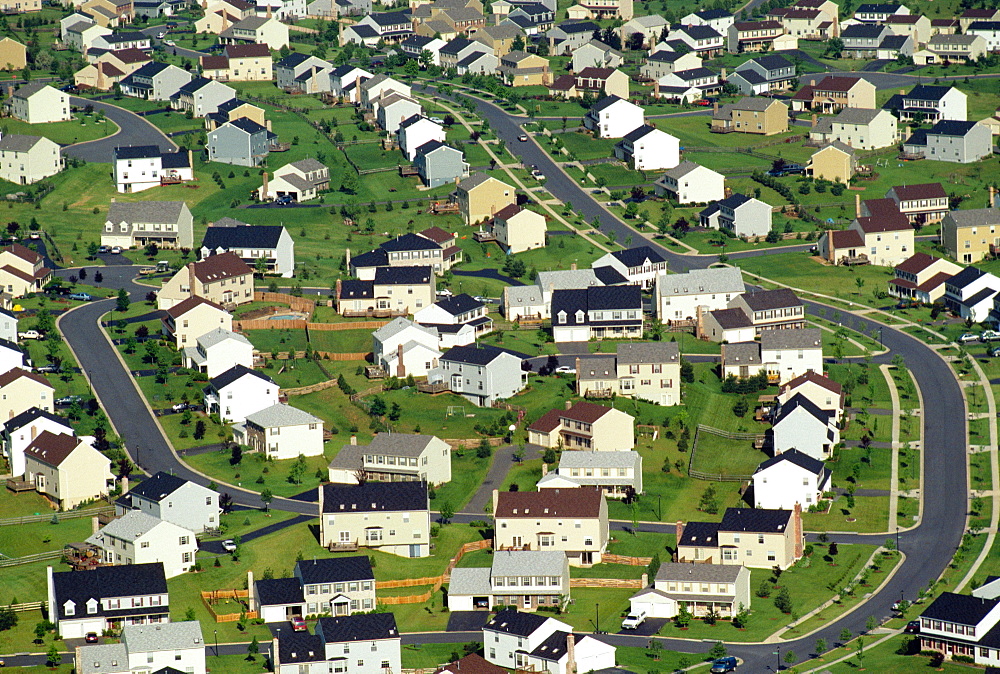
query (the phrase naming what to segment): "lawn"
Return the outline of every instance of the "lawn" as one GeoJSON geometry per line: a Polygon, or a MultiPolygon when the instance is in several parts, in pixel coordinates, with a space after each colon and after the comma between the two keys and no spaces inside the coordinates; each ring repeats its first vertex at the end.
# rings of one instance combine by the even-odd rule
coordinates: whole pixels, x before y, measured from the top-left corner
{"type": "Polygon", "coordinates": [[[338,353],[369,353],[372,349],[372,330],[350,330],[328,331],[313,330],[309,332],[309,342],[314,350],[338,353]]]}
{"type": "Polygon", "coordinates": [[[118,132],[117,124],[101,116],[76,112],[74,121],[53,122],[42,124],[32,124],[9,117],[0,124],[0,130],[5,134],[23,134],[43,136],[59,144],[66,145],[100,139],[118,132]]]}
{"type": "Polygon", "coordinates": [[[691,470],[714,475],[739,476],[751,476],[759,464],[769,457],[762,451],[754,447],[752,441],[728,439],[705,431],[700,431],[692,448],[691,470]]]}
{"type": "Polygon", "coordinates": [[[732,261],[744,270],[793,287],[840,298],[845,300],[873,304],[872,291],[884,291],[891,276],[891,269],[872,265],[859,267],[833,267],[822,264],[806,253],[799,252],[753,258],[737,258],[732,261]]]}
{"type": "MultiPolygon", "coordinates": [[[[314,488],[322,481],[327,480],[327,467],[333,455],[334,442],[327,444],[325,454],[306,458],[306,467],[301,482],[295,483],[291,482],[291,468],[298,459],[274,460],[266,460],[261,453],[245,454],[239,464],[232,465],[230,452],[216,451],[185,456],[184,460],[193,468],[202,472],[214,479],[257,491],[269,488],[276,496],[293,496],[314,488]]],[[[209,437],[199,444],[218,442],[217,438],[209,437]]]]}

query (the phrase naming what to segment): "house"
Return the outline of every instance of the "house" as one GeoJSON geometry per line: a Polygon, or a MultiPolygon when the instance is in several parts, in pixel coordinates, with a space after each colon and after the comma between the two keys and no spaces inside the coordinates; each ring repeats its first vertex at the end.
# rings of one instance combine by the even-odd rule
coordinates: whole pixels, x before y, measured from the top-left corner
{"type": "Polygon", "coordinates": [[[897,119],[886,109],[877,109],[843,108],[836,116],[823,118],[815,122],[810,133],[810,140],[828,143],[838,141],[855,149],[872,150],[892,146],[898,142],[897,119]]]}
{"type": "Polygon", "coordinates": [[[698,204],[721,200],[725,198],[725,180],[723,175],[686,159],[676,166],[667,170],[654,184],[654,190],[657,196],[664,196],[680,204],[698,204]]]}
{"type": "Polygon", "coordinates": [[[780,22],[773,20],[763,20],[765,21],[735,22],[727,28],[726,48],[731,53],[753,52],[778,49],[775,43],[784,33],[784,28],[780,22]]]}
{"type": "Polygon", "coordinates": [[[839,112],[842,108],[853,108],[872,109],[876,107],[874,85],[860,77],[825,76],[820,80],[810,79],[808,84],[802,86],[791,99],[792,111],[810,110],[827,114],[839,112]]]}
{"type": "Polygon", "coordinates": [[[745,291],[741,270],[735,267],[719,267],[721,268],[695,269],[684,273],[659,276],[654,289],[657,318],[663,323],[694,320],[698,314],[699,308],[706,312],[726,309],[729,305],[730,301],[745,291]]]}
{"type": "Polygon", "coordinates": [[[101,238],[101,245],[129,248],[141,247],[154,242],[158,247],[171,249],[190,248],[193,244],[193,216],[184,201],[147,201],[127,203],[114,201],[110,205],[101,238]]]}
{"type": "Polygon", "coordinates": [[[450,445],[442,440],[432,435],[392,433],[376,433],[368,445],[358,445],[356,437],[352,436],[351,443],[343,446],[338,454],[328,466],[329,482],[344,484],[357,484],[362,480],[370,481],[393,482],[419,481],[433,486],[437,486],[451,481],[452,474],[450,445]]]}
{"type": "Polygon", "coordinates": [[[687,26],[689,25],[708,26],[713,28],[722,35],[727,35],[729,27],[735,22],[735,18],[733,14],[725,10],[719,9],[704,9],[689,14],[681,18],[680,24],[687,26]]]}
{"type": "Polygon", "coordinates": [[[489,75],[494,74],[499,65],[499,61],[493,53],[480,52],[473,50],[469,55],[457,62],[455,67],[458,74],[461,75],[469,74],[476,75],[489,75]]]}
{"type": "Polygon", "coordinates": [[[201,623],[196,621],[148,625],[125,625],[121,631],[120,642],[78,646],[75,651],[75,669],[82,674],[130,674],[143,668],[150,671],[178,671],[199,674],[206,674],[206,645],[202,636],[201,623]]]}
{"type": "Polygon", "coordinates": [[[447,43],[442,39],[429,36],[415,34],[409,36],[400,43],[400,48],[402,52],[410,57],[419,59],[425,51],[430,55],[430,64],[440,66],[440,49],[447,43]]]}
{"type": "Polygon", "coordinates": [[[655,95],[661,98],[676,98],[679,90],[683,90],[686,98],[688,91],[696,92],[700,97],[721,91],[722,85],[719,80],[718,74],[713,71],[703,67],[696,67],[691,69],[681,70],[675,69],[671,72],[660,77],[655,84],[654,89],[655,95]]]}
{"type": "Polygon", "coordinates": [[[459,211],[466,225],[472,225],[486,220],[493,217],[506,206],[516,204],[517,200],[515,192],[515,188],[485,173],[478,172],[458,183],[453,198],[459,204],[459,211]]]}
{"type": "Polygon", "coordinates": [[[858,6],[854,13],[853,18],[857,21],[867,23],[883,23],[891,17],[895,15],[910,15],[910,10],[906,6],[895,3],[866,3],[858,6]]]}
{"type": "Polygon", "coordinates": [[[667,262],[661,255],[649,246],[637,246],[632,248],[612,252],[604,255],[592,263],[592,268],[611,267],[627,279],[629,283],[642,286],[645,290],[651,288],[658,277],[666,273],[667,269],[667,262]]]}
{"type": "Polygon", "coordinates": [[[139,192],[166,184],[192,181],[194,178],[191,152],[180,150],[173,152],[165,152],[155,145],[135,146],[115,147],[113,156],[114,166],[114,179],[117,191],[121,193],[139,192]]]}
{"type": "Polygon", "coordinates": [[[771,437],[773,454],[777,456],[789,450],[794,449],[818,461],[828,460],[834,447],[841,441],[837,417],[833,411],[821,408],[803,395],[798,393],[793,395],[780,405],[773,415],[771,437]]]}
{"type": "Polygon", "coordinates": [[[126,31],[124,32],[113,32],[96,36],[91,45],[91,50],[101,50],[114,51],[122,49],[131,48],[147,51],[151,50],[151,37],[140,31],[126,31]]]}
{"type": "Polygon", "coordinates": [[[435,286],[434,275],[430,266],[417,266],[395,267],[376,267],[373,281],[337,281],[336,290],[337,309],[343,316],[361,316],[376,312],[398,315],[411,314],[432,303],[435,295],[435,286]]]}
{"type": "Polygon", "coordinates": [[[640,73],[643,77],[657,81],[666,76],[675,72],[701,68],[703,61],[694,51],[671,51],[662,49],[649,54],[640,69],[640,73]]]}
{"type": "Polygon", "coordinates": [[[546,31],[545,36],[549,44],[550,52],[555,55],[570,55],[575,50],[593,40],[594,31],[599,29],[599,26],[591,21],[580,21],[570,19],[546,31]]]}
{"type": "Polygon", "coordinates": [[[366,70],[350,65],[344,65],[335,68],[329,72],[330,82],[330,92],[354,104],[359,102],[359,85],[367,79],[371,79],[374,75],[366,70]]]}
{"type": "Polygon", "coordinates": [[[204,398],[206,411],[211,414],[218,414],[224,422],[243,423],[247,415],[272,406],[279,403],[279,386],[265,374],[242,365],[236,366],[210,379],[204,390],[204,398]]]}
{"type": "Polygon", "coordinates": [[[288,26],[271,17],[252,16],[241,20],[219,33],[220,42],[224,45],[235,45],[252,43],[265,45],[271,50],[279,50],[289,45],[289,31],[288,26]]]}
{"type": "Polygon", "coordinates": [[[804,306],[801,300],[790,289],[781,289],[746,292],[736,296],[729,304],[729,308],[741,308],[753,322],[758,337],[763,331],[772,330],[800,329],[805,327],[804,314],[804,306]]]}
{"type": "Polygon", "coordinates": [[[397,92],[393,92],[379,99],[376,115],[377,124],[388,134],[395,134],[404,120],[416,115],[421,115],[423,111],[421,103],[412,97],[397,92]]]}
{"type": "Polygon", "coordinates": [[[706,563],[666,563],[660,565],[652,585],[643,589],[630,598],[631,615],[642,613],[649,618],[674,618],[683,606],[695,617],[702,617],[711,613],[720,617],[731,618],[744,609],[749,610],[751,605],[750,582],[750,572],[747,567],[706,563]]]}
{"type": "MultiPolygon", "coordinates": [[[[122,516],[134,510],[194,532],[201,532],[218,528],[220,510],[218,492],[185,479],[161,471],[133,486],[115,502],[116,515],[122,516]]],[[[134,563],[142,563],[134,559],[134,563]]]]}
{"type": "Polygon", "coordinates": [[[3,444],[3,453],[7,460],[12,475],[19,476],[24,475],[25,471],[24,451],[44,430],[56,435],[62,434],[75,435],[75,431],[67,420],[48,411],[36,407],[32,407],[3,422],[2,436],[3,444]]]}
{"type": "Polygon", "coordinates": [[[252,368],[254,347],[245,336],[218,328],[196,338],[196,347],[186,347],[182,354],[182,362],[185,367],[207,375],[211,378],[220,375],[238,365],[252,368]]]}
{"type": "Polygon", "coordinates": [[[795,64],[778,54],[771,54],[752,58],[739,65],[729,78],[729,82],[736,85],[744,95],[756,95],[789,89],[797,77],[795,64]],[[758,77],[753,77],[748,73],[754,73],[758,77]]]}
{"type": "Polygon", "coordinates": [[[469,176],[469,165],[465,160],[464,153],[437,140],[432,140],[426,142],[417,148],[414,164],[421,179],[427,188],[434,188],[461,180],[469,176]]]}
{"type": "Polygon", "coordinates": [[[0,64],[3,64],[3,69],[9,71],[22,70],[26,65],[26,46],[16,40],[9,37],[4,37],[0,42],[0,64]]]}
{"type": "Polygon", "coordinates": [[[493,504],[493,515],[495,523],[494,548],[498,550],[560,550],[566,553],[570,566],[589,566],[601,562],[609,537],[607,503],[602,491],[596,488],[581,487],[568,489],[545,489],[533,492],[494,491],[493,504]]]}
{"type": "Polygon", "coordinates": [[[643,490],[642,471],[642,457],[637,451],[625,451],[603,452],[592,450],[582,451],[566,451],[561,454],[558,468],[553,472],[546,472],[546,468],[543,464],[543,475],[537,484],[537,489],[569,489],[579,487],[599,487],[608,498],[626,498],[632,495],[641,494],[643,490]]]}
{"type": "Polygon", "coordinates": [[[922,14],[914,15],[906,15],[898,14],[888,17],[884,22],[896,36],[911,38],[914,45],[921,45],[926,44],[933,34],[933,28],[930,18],[922,14]]]}
{"type": "MultiPolygon", "coordinates": [[[[82,54],[86,54],[98,38],[113,33],[111,28],[99,25],[90,16],[83,20],[77,20],[63,28],[64,41],[66,45],[82,54]]],[[[74,14],[67,18],[71,19],[78,14],[74,14]]]]}
{"type": "Polygon", "coordinates": [[[573,269],[554,271],[539,272],[534,285],[526,286],[509,286],[505,289],[501,304],[501,310],[508,319],[513,321],[525,317],[547,318],[551,317],[551,303],[554,290],[571,289],[584,289],[588,287],[627,284],[627,279],[611,267],[600,267],[596,269],[573,269]]]}
{"type": "Polygon", "coordinates": [[[483,43],[476,40],[470,40],[465,37],[456,37],[450,41],[440,49],[439,54],[440,64],[442,68],[457,67],[460,62],[475,54],[489,54],[499,61],[497,57],[493,54],[492,48],[483,43]]]}
{"type": "Polygon", "coordinates": [[[634,418],[626,413],[616,409],[589,402],[581,402],[573,403],[566,401],[564,409],[550,410],[528,427],[529,442],[547,448],[557,448],[605,451],[632,451],[635,445],[634,432],[634,418]]]}
{"type": "Polygon", "coordinates": [[[615,157],[640,171],[669,169],[675,167],[680,162],[679,155],[679,141],[676,137],[647,124],[639,127],[626,134],[620,142],[615,145],[614,150],[615,157]]]}
{"type": "Polygon", "coordinates": [[[584,117],[584,126],[598,137],[603,138],[622,138],[627,134],[645,123],[643,108],[614,95],[603,98],[590,108],[584,117]]]}
{"type": "Polygon", "coordinates": [[[275,171],[275,176],[273,180],[268,180],[265,176],[265,183],[258,191],[258,198],[263,201],[288,197],[297,202],[307,201],[318,197],[320,192],[328,190],[330,185],[328,168],[314,158],[306,158],[286,165],[275,171]]]}
{"type": "Polygon", "coordinates": [[[804,541],[800,509],[797,505],[794,510],[772,510],[741,508],[727,508],[721,523],[693,522],[677,525],[677,561],[683,563],[690,562],[742,566],[752,568],[788,568],[802,556],[804,541]]]}
{"type": "Polygon", "coordinates": [[[38,82],[31,82],[20,87],[14,91],[9,102],[5,104],[9,114],[13,117],[31,124],[40,124],[65,121],[73,119],[70,108],[68,94],[58,90],[44,83],[38,82]]]}
{"type": "Polygon", "coordinates": [[[621,25],[619,29],[622,45],[628,45],[630,40],[639,48],[648,48],[653,46],[659,37],[665,30],[669,31],[670,22],[661,16],[651,15],[647,16],[635,17],[621,25]]]}
{"type": "Polygon", "coordinates": [[[949,256],[961,263],[974,263],[993,253],[994,246],[1000,246],[1000,209],[985,208],[983,209],[957,210],[948,212],[941,221],[941,241],[949,256]]]}
{"type": "Polygon", "coordinates": [[[263,453],[267,459],[291,459],[301,456],[318,456],[323,454],[323,420],[297,408],[280,402],[247,415],[243,424],[234,427],[234,436],[237,442],[248,445],[252,451],[263,453]]]}
{"type": "Polygon", "coordinates": [[[870,264],[893,267],[911,256],[915,247],[914,230],[908,220],[897,210],[893,201],[888,199],[866,201],[874,211],[871,215],[857,217],[845,232],[828,231],[821,235],[817,247],[819,255],[833,264],[847,264],[865,260],[870,264]]]}
{"type": "Polygon", "coordinates": [[[18,318],[10,311],[0,308],[0,339],[10,342],[17,342],[19,333],[18,328],[18,318]]]}
{"type": "Polygon", "coordinates": [[[578,641],[569,626],[553,618],[547,618],[535,613],[519,613],[517,607],[501,609],[483,628],[483,639],[488,662],[506,667],[550,672],[554,674],[570,674],[577,666],[593,672],[614,666],[616,648],[591,637],[584,636],[578,641]]]}
{"type": "Polygon", "coordinates": [[[949,211],[949,197],[940,183],[929,183],[925,184],[894,186],[887,191],[886,197],[895,201],[900,212],[908,218],[910,222],[919,227],[941,221],[949,211]]]}
{"type": "Polygon", "coordinates": [[[629,96],[629,77],[622,71],[615,68],[605,67],[587,67],[576,73],[575,78],[575,88],[582,95],[606,96],[614,95],[626,100],[629,96]]]}
{"type": "Polygon", "coordinates": [[[9,371],[16,367],[30,367],[30,360],[25,352],[16,342],[0,339],[0,373],[9,371]]]}
{"type": "MultiPolygon", "coordinates": [[[[208,256],[196,262],[189,263],[163,284],[157,295],[157,307],[162,310],[168,309],[192,297],[198,297],[225,307],[236,307],[253,301],[254,295],[253,270],[233,251],[208,256]]],[[[226,367],[217,372],[225,371],[226,367]]]]}
{"type": "Polygon", "coordinates": [[[263,579],[253,580],[253,572],[248,572],[248,587],[252,588],[251,606],[266,623],[284,622],[294,616],[300,617],[327,614],[334,616],[345,616],[360,612],[374,611],[375,605],[375,579],[368,556],[350,556],[330,559],[297,560],[291,578],[263,579]]]}
{"type": "Polygon", "coordinates": [[[776,401],[780,405],[786,404],[794,395],[801,395],[822,410],[830,412],[834,415],[835,421],[839,421],[845,406],[845,396],[842,386],[821,373],[811,370],[781,385],[776,401]]]}
{"type": "Polygon", "coordinates": [[[926,47],[934,56],[934,62],[961,63],[970,63],[986,55],[989,51],[987,40],[981,35],[975,34],[960,34],[956,35],[938,34],[930,38],[926,47]]]}
{"type": "Polygon", "coordinates": [[[163,334],[174,342],[177,348],[181,349],[196,342],[197,337],[219,327],[228,330],[232,330],[232,316],[220,305],[200,297],[195,296],[184,300],[166,310],[165,314],[161,319],[163,334]]]}
{"type": "Polygon", "coordinates": [[[956,163],[972,163],[991,156],[993,152],[992,133],[988,127],[975,122],[943,120],[934,124],[930,130],[915,130],[903,144],[904,153],[935,160],[956,163]]]}
{"type": "Polygon", "coordinates": [[[208,133],[207,153],[209,161],[249,167],[260,166],[266,158],[277,136],[265,127],[245,116],[225,123],[208,133]]]}
{"type": "Polygon", "coordinates": [[[402,267],[410,267],[416,264],[430,265],[435,273],[440,274],[452,266],[446,259],[444,247],[428,238],[411,232],[383,242],[377,250],[353,257],[350,261],[350,266],[356,276],[363,280],[374,279],[377,268],[381,266],[402,267]],[[373,265],[369,262],[379,262],[373,265]]]}
{"type": "Polygon", "coordinates": [[[317,57],[299,52],[288,55],[275,63],[273,68],[277,87],[287,91],[296,91],[314,93],[322,93],[332,89],[332,85],[334,66],[330,63],[317,57]]]}
{"type": "Polygon", "coordinates": [[[53,413],[54,387],[40,374],[28,371],[21,368],[14,368],[0,375],[0,420],[13,420],[24,412],[36,408],[44,412],[53,413]]]}
{"type": "Polygon", "coordinates": [[[55,572],[51,566],[47,566],[47,590],[48,606],[52,607],[49,619],[63,638],[79,639],[89,632],[101,633],[107,630],[119,630],[126,626],[142,626],[170,622],[167,585],[163,565],[159,563],[118,566],[98,566],[85,573],[73,571],[55,572]]]}
{"type": "Polygon", "coordinates": [[[945,291],[944,302],[947,309],[962,318],[980,322],[987,319],[994,307],[997,290],[1000,286],[1000,279],[993,275],[973,267],[968,267],[945,281],[945,291]]]}
{"type": "Polygon", "coordinates": [[[428,371],[428,383],[461,396],[478,407],[491,406],[494,401],[511,398],[527,385],[527,375],[520,366],[527,356],[501,348],[486,345],[453,346],[439,358],[438,366],[428,371]]]}
{"type": "Polygon", "coordinates": [[[59,145],[46,138],[31,135],[3,134],[0,138],[0,178],[19,185],[31,184],[60,172],[64,167],[64,159],[59,145]]]}
{"type": "Polygon", "coordinates": [[[430,519],[427,485],[420,482],[367,482],[363,484],[349,486],[325,484],[319,488],[320,543],[325,547],[343,545],[378,549],[386,553],[403,557],[418,558],[430,555],[430,519]]]}
{"type": "Polygon", "coordinates": [[[44,258],[34,251],[18,243],[14,243],[0,249],[0,294],[4,294],[12,298],[20,298],[27,294],[40,291],[49,281],[53,271],[44,266],[44,258]]]}
{"type": "Polygon", "coordinates": [[[822,334],[820,328],[805,328],[789,330],[766,330],[760,336],[761,359],[766,369],[769,379],[784,383],[792,380],[808,372],[822,373],[823,365],[823,353],[822,334]]]}
{"type": "Polygon", "coordinates": [[[372,32],[376,42],[381,41],[392,43],[400,42],[413,34],[414,30],[410,15],[404,11],[373,13],[366,15],[349,29],[354,35],[348,32],[341,37],[344,42],[349,41],[358,42],[357,38],[361,38],[363,44],[372,32]]]}
{"type": "Polygon", "coordinates": [[[848,184],[858,170],[858,159],[853,148],[839,141],[834,141],[812,153],[805,169],[805,174],[813,178],[848,184]]]}
{"type": "Polygon", "coordinates": [[[908,93],[901,90],[898,96],[893,96],[883,107],[897,112],[900,121],[914,121],[932,123],[942,120],[967,121],[967,95],[957,88],[948,86],[920,85],[916,86],[908,93]]]}
{"type": "Polygon", "coordinates": [[[193,531],[137,510],[132,510],[113,520],[85,540],[87,544],[96,548],[102,563],[112,565],[158,563],[162,564],[166,577],[170,578],[187,572],[193,564],[198,545],[193,531]]]}
{"type": "Polygon", "coordinates": [[[120,81],[122,93],[127,96],[141,98],[145,100],[160,101],[168,101],[178,92],[181,87],[192,79],[192,74],[176,66],[158,62],[150,62],[142,66],[120,81]]]}
{"type": "Polygon", "coordinates": [[[919,647],[923,650],[936,651],[953,658],[964,656],[979,666],[994,667],[1000,662],[1000,652],[996,648],[997,623],[1000,619],[1000,600],[984,596],[978,591],[973,591],[972,596],[945,592],[938,596],[920,615],[920,628],[919,647]]]}
{"type": "Polygon", "coordinates": [[[394,615],[390,613],[372,613],[334,617],[321,617],[317,624],[315,635],[292,632],[272,640],[273,663],[275,674],[318,674],[337,667],[353,674],[377,674],[387,671],[400,671],[400,639],[394,615]]]}
{"type": "Polygon", "coordinates": [[[243,19],[254,15],[256,11],[256,4],[245,0],[214,0],[204,8],[204,16],[194,22],[195,31],[199,33],[209,33],[217,35],[227,28],[232,24],[236,23],[243,19]]]}
{"type": "Polygon", "coordinates": [[[763,462],[756,469],[752,479],[754,504],[757,509],[781,509],[790,510],[797,504],[804,508],[820,503],[824,493],[832,490],[831,481],[832,472],[823,462],[793,448],[763,462]]]}
{"type": "Polygon", "coordinates": [[[451,572],[447,597],[448,608],[452,611],[490,610],[495,606],[512,606],[521,611],[533,611],[540,607],[563,607],[569,600],[571,591],[568,559],[563,551],[538,550],[494,551],[491,567],[457,568],[451,572]]]}
{"type": "MultiPolygon", "coordinates": [[[[98,499],[110,492],[114,486],[114,477],[110,471],[111,462],[86,440],[62,433],[55,434],[45,429],[24,450],[24,481],[31,483],[37,491],[57,504],[60,510],[69,510],[98,499]]],[[[2,383],[9,373],[0,377],[0,392],[7,388],[2,383]]]]}
{"type": "Polygon", "coordinates": [[[419,113],[401,122],[397,131],[400,149],[406,158],[412,162],[415,158],[419,147],[431,141],[446,142],[446,133],[442,125],[432,121],[419,113]]]}
{"type": "Polygon", "coordinates": [[[711,131],[725,133],[734,131],[768,136],[788,131],[788,105],[776,99],[752,97],[745,97],[734,103],[726,104],[712,113],[711,131]]]}
{"type": "Polygon", "coordinates": [[[235,44],[227,45],[222,55],[208,55],[201,57],[202,76],[215,80],[224,81],[270,81],[274,78],[273,65],[270,50],[266,44],[252,44],[235,44]]]}
{"type": "Polygon", "coordinates": [[[489,231],[508,255],[546,246],[546,219],[543,215],[518,205],[511,204],[499,210],[489,222],[489,231]]]}
{"type": "Polygon", "coordinates": [[[599,40],[592,39],[572,51],[572,70],[577,73],[587,67],[608,68],[618,68],[624,62],[624,55],[619,51],[612,48],[599,40]]]}
{"type": "Polygon", "coordinates": [[[548,60],[535,54],[529,54],[523,51],[511,51],[499,57],[500,61],[497,72],[501,78],[506,84],[516,87],[521,86],[546,85],[552,80],[548,60]]]}
{"type": "Polygon", "coordinates": [[[739,237],[750,236],[765,236],[771,229],[771,206],[755,198],[736,193],[711,205],[699,213],[701,226],[716,229],[729,231],[739,237]]]}
{"type": "MultiPolygon", "coordinates": [[[[1000,51],[1000,20],[989,20],[987,21],[976,21],[971,23],[966,31],[966,35],[975,35],[983,38],[986,43],[986,50],[990,52],[995,52],[1000,51]]],[[[3,42],[0,40],[0,49],[2,49],[3,42]]],[[[19,50],[24,50],[22,45],[19,50]]],[[[2,56],[0,62],[3,62],[2,56]]]]}
{"type": "MultiPolygon", "coordinates": [[[[434,327],[426,327],[406,318],[398,317],[373,332],[373,362],[389,375],[404,378],[408,376],[426,376],[428,372],[436,366],[441,355],[441,347],[439,333],[434,327]]],[[[475,330],[470,328],[474,339],[475,330]]]]}
{"type": "Polygon", "coordinates": [[[414,316],[414,320],[421,325],[437,328],[444,326],[468,325],[474,328],[477,338],[492,331],[493,320],[489,318],[486,304],[466,294],[462,293],[441,299],[417,312],[414,316]]]}
{"type": "Polygon", "coordinates": [[[640,338],[643,333],[643,316],[641,288],[636,285],[603,286],[574,289],[555,290],[552,294],[551,309],[553,337],[556,342],[577,342],[608,338],[640,338]]]}
{"type": "Polygon", "coordinates": [[[294,242],[286,228],[280,225],[251,225],[229,218],[223,218],[213,223],[206,229],[199,253],[202,259],[227,252],[233,252],[247,264],[257,268],[262,259],[267,273],[289,278],[294,275],[294,242]]]}
{"type": "MultiPolygon", "coordinates": [[[[741,308],[726,308],[707,311],[699,310],[699,315],[695,322],[696,334],[700,337],[714,342],[735,345],[740,343],[751,342],[756,337],[753,322],[741,308]]],[[[723,358],[722,371],[725,375],[731,373],[726,369],[731,360],[723,358]]],[[[756,352],[753,356],[755,363],[761,363],[756,352]]]]}
{"type": "Polygon", "coordinates": [[[844,47],[841,53],[845,58],[868,59],[876,59],[878,48],[885,38],[894,34],[887,25],[871,23],[860,23],[848,26],[841,31],[840,39],[843,41],[844,47]]]}
{"type": "Polygon", "coordinates": [[[710,25],[687,25],[681,24],[670,28],[668,38],[672,41],[680,42],[693,52],[704,58],[713,58],[721,54],[725,45],[725,37],[710,25]]]}
{"type": "Polygon", "coordinates": [[[578,360],[576,368],[577,380],[577,394],[584,397],[610,397],[619,396],[640,399],[662,405],[680,405],[680,355],[676,342],[650,342],[646,343],[619,343],[614,357],[603,356],[578,360]]]}
{"type": "Polygon", "coordinates": [[[816,8],[810,8],[795,5],[787,8],[775,8],[767,13],[767,18],[780,21],[787,35],[794,36],[799,39],[820,41],[830,39],[837,36],[839,29],[835,13],[832,17],[828,13],[816,8]]]}
{"type": "Polygon", "coordinates": [[[169,17],[174,16],[176,12],[181,11],[183,3],[179,0],[135,0],[132,3],[136,18],[155,19],[161,17],[169,17]]]}

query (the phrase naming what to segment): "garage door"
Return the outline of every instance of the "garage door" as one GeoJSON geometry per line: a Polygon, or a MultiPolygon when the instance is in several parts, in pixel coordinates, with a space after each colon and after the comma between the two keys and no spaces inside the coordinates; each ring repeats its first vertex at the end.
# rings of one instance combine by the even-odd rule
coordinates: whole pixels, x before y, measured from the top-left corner
{"type": "Polygon", "coordinates": [[[589,328],[585,327],[555,327],[553,337],[556,342],[584,342],[589,340],[589,328]]]}

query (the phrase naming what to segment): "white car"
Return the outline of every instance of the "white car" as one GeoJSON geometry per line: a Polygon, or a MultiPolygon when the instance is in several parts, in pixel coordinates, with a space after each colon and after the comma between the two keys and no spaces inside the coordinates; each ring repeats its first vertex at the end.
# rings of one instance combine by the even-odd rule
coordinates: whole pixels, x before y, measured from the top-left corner
{"type": "Polygon", "coordinates": [[[167,46],[173,47],[177,46],[175,42],[171,40],[165,40],[163,44],[167,46]]]}
{"type": "Polygon", "coordinates": [[[622,624],[622,628],[632,630],[636,629],[644,623],[646,616],[645,612],[641,611],[633,613],[629,613],[623,621],[622,624]]]}
{"type": "Polygon", "coordinates": [[[555,369],[555,373],[560,374],[576,374],[575,368],[568,366],[560,366],[555,369]]]}
{"type": "Polygon", "coordinates": [[[121,254],[123,251],[122,247],[118,246],[113,246],[115,247],[112,247],[110,252],[113,254],[121,254]]]}
{"type": "Polygon", "coordinates": [[[162,39],[166,36],[166,32],[162,32],[157,33],[156,38],[158,39],[162,39]]]}
{"type": "Polygon", "coordinates": [[[232,552],[236,550],[237,546],[233,539],[227,539],[222,542],[222,548],[227,552],[232,552]]]}
{"type": "Polygon", "coordinates": [[[18,333],[18,339],[25,339],[36,340],[43,339],[43,335],[35,330],[29,330],[24,332],[18,333]]]}

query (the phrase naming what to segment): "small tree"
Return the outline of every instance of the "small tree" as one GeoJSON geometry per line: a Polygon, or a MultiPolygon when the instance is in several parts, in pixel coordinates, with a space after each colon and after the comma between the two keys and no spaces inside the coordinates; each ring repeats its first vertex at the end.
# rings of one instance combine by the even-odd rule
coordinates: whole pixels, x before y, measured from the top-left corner
{"type": "Polygon", "coordinates": [[[46,653],[46,664],[50,667],[57,667],[62,661],[62,656],[58,648],[55,643],[52,643],[46,653]]]}
{"type": "Polygon", "coordinates": [[[663,646],[661,642],[655,639],[651,639],[648,644],[648,651],[649,657],[655,661],[659,661],[663,650],[663,646]]]}
{"type": "Polygon", "coordinates": [[[826,652],[827,648],[827,644],[826,639],[820,638],[816,640],[815,647],[815,654],[818,656],[822,656],[826,652]]]}
{"type": "Polygon", "coordinates": [[[790,666],[794,664],[798,659],[794,651],[789,650],[785,655],[783,659],[786,664],[790,666]]]}
{"type": "Polygon", "coordinates": [[[264,506],[265,513],[269,510],[269,505],[272,501],[274,497],[272,491],[268,488],[264,488],[261,492],[259,497],[264,506]]]}
{"type": "Polygon", "coordinates": [[[118,312],[126,312],[130,305],[128,293],[123,287],[117,293],[116,308],[118,312]]]}
{"type": "Polygon", "coordinates": [[[255,660],[255,656],[259,653],[259,643],[255,634],[248,648],[248,657],[247,659],[251,661],[255,660]]]}
{"type": "Polygon", "coordinates": [[[793,606],[789,591],[787,587],[782,587],[778,593],[774,600],[774,604],[782,613],[789,614],[791,613],[793,606]]]}
{"type": "Polygon", "coordinates": [[[717,641],[708,652],[708,654],[711,658],[716,659],[726,657],[727,654],[727,650],[725,646],[722,642],[717,641]]]}
{"type": "Polygon", "coordinates": [[[687,628],[692,618],[692,615],[687,608],[686,604],[681,603],[679,610],[675,618],[675,622],[678,628],[687,628]]]}
{"type": "Polygon", "coordinates": [[[844,644],[848,643],[853,637],[853,634],[849,628],[844,628],[839,635],[841,643],[844,644]]]}
{"type": "Polygon", "coordinates": [[[745,605],[740,602],[737,613],[733,616],[733,625],[739,629],[746,629],[750,619],[750,612],[745,605]]]}
{"type": "Polygon", "coordinates": [[[441,505],[439,509],[440,519],[443,524],[448,524],[455,514],[454,508],[449,501],[445,500],[441,505]]]}

